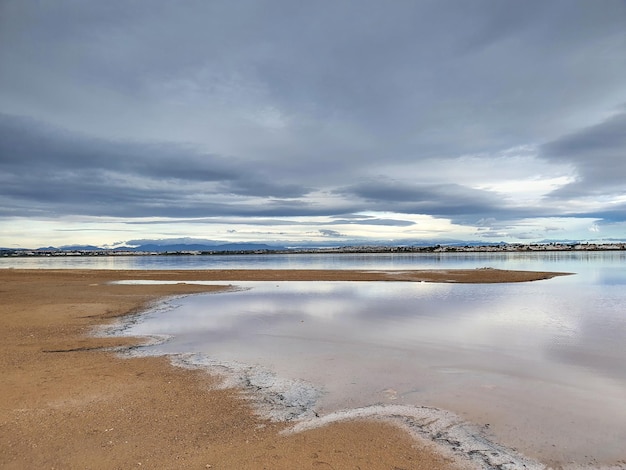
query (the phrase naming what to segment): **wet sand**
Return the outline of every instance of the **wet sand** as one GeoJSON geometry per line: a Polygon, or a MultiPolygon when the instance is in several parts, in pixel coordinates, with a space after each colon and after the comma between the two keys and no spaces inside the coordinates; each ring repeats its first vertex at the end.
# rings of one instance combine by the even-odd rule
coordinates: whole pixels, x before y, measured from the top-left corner
{"type": "Polygon", "coordinates": [[[0,371],[3,380],[0,389],[0,467],[9,469],[36,468],[181,468],[248,469],[334,468],[339,469],[450,469],[470,466],[461,460],[389,423],[368,419],[333,422],[323,427],[285,434],[286,424],[270,422],[254,414],[252,407],[235,390],[216,387],[218,380],[203,372],[173,367],[167,358],[120,358],[110,349],[139,343],[140,339],[91,337],[94,328],[139,311],[165,296],[215,291],[225,287],[185,284],[189,280],[236,280],[396,280],[433,282],[517,282],[551,278],[558,274],[493,270],[370,272],[366,271],[248,270],[210,271],[20,270],[0,269],[0,324],[1,328],[0,371]],[[179,281],[169,285],[114,285],[112,281],[137,279],[179,281]]]}

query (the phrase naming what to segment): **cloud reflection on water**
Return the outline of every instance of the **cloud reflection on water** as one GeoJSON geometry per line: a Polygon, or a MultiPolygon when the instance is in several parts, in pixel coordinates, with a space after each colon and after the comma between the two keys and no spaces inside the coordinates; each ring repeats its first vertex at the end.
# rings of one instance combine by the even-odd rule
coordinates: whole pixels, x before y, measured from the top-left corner
{"type": "Polygon", "coordinates": [[[475,285],[383,282],[373,283],[324,282],[240,282],[248,291],[192,296],[172,301],[175,309],[147,314],[127,334],[173,334],[171,341],[148,349],[153,354],[199,352],[222,361],[235,361],[267,367],[282,376],[304,380],[323,386],[327,392],[317,405],[320,413],[383,402],[436,406],[450,409],[476,422],[488,422],[498,438],[538,456],[555,458],[619,458],[620,442],[626,441],[626,412],[620,404],[626,400],[625,350],[626,322],[622,312],[624,275],[613,269],[608,277],[600,266],[584,274],[534,283],[475,285]]]}

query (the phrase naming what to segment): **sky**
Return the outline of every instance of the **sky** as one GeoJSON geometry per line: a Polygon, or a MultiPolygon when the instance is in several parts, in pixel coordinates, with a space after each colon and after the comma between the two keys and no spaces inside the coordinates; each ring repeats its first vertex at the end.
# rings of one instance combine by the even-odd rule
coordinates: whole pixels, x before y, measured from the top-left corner
{"type": "Polygon", "coordinates": [[[547,240],[626,240],[626,2],[622,0],[415,0],[411,1],[327,0],[300,2],[289,0],[107,0],[0,0],[0,247],[17,248],[87,244],[110,247],[164,239],[278,243],[288,247],[303,244],[403,243],[413,241],[541,242],[547,240]]]}

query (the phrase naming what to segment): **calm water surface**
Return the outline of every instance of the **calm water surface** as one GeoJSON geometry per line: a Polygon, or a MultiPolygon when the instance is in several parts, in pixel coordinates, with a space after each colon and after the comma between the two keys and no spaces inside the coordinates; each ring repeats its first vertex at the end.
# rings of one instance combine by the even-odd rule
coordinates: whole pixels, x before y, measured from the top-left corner
{"type": "Polygon", "coordinates": [[[410,269],[490,267],[508,269],[531,269],[564,270],[582,267],[592,269],[609,266],[615,267],[624,266],[626,262],[626,253],[622,252],[537,252],[521,253],[479,253],[399,254],[304,254],[230,255],[168,256],[124,256],[44,257],[22,258],[0,257],[0,268],[49,269],[183,269],[410,269]]]}
{"type": "MultiPolygon", "coordinates": [[[[323,390],[314,408],[321,415],[338,410],[379,403],[435,406],[452,411],[479,425],[488,425],[494,439],[544,462],[572,462],[592,466],[626,458],[626,253],[599,253],[540,253],[433,255],[271,255],[256,256],[86,258],[67,260],[63,267],[90,267],[103,269],[322,268],[367,269],[494,268],[566,271],[576,275],[529,283],[480,285],[383,282],[257,282],[237,283],[248,290],[219,294],[191,296],[170,301],[170,308],[148,312],[124,332],[133,335],[171,335],[169,341],[145,349],[146,354],[199,353],[214,360],[264,367],[283,377],[306,381],[323,390]]],[[[45,267],[40,259],[25,259],[21,267],[45,267]]]]}

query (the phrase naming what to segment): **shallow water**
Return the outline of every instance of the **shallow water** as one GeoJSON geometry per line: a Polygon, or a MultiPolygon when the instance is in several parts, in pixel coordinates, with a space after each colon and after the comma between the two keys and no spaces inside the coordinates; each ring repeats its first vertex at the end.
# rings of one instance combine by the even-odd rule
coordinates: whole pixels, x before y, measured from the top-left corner
{"type": "MultiPolygon", "coordinates": [[[[322,394],[309,393],[304,401],[320,415],[375,404],[427,405],[449,410],[485,428],[494,439],[540,461],[594,465],[626,459],[626,275],[624,255],[608,253],[603,256],[510,257],[472,258],[473,263],[511,269],[554,269],[579,274],[530,283],[476,285],[386,282],[256,282],[236,283],[248,290],[229,293],[191,296],[170,301],[170,308],[151,311],[125,330],[126,335],[172,335],[168,342],[144,349],[145,354],[202,353],[196,359],[215,365],[251,365],[299,384],[303,381],[322,394]]],[[[465,264],[468,258],[447,259],[447,265],[465,264]]]]}

